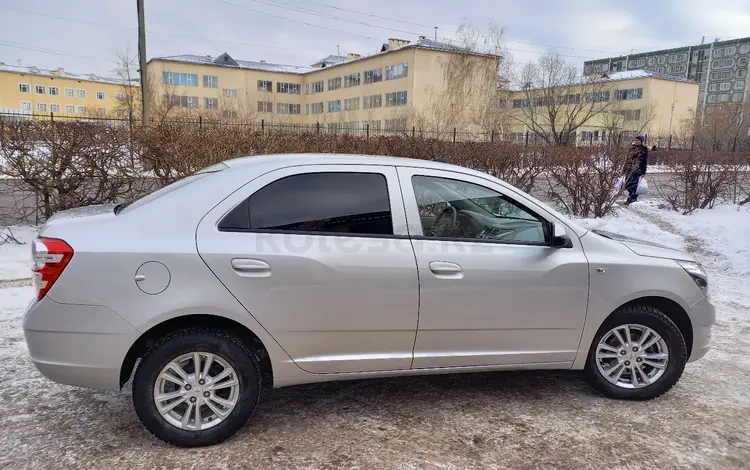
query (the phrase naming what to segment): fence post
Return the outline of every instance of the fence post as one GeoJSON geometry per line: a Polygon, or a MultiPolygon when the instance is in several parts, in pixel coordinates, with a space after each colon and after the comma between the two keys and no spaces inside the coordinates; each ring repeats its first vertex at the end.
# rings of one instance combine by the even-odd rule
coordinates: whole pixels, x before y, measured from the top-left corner
{"type": "Polygon", "coordinates": [[[646,144],[648,143],[648,134],[645,134],[644,139],[645,139],[643,143],[646,144]]]}
{"type": "Polygon", "coordinates": [[[412,137],[415,137],[415,126],[413,126],[412,129],[412,137]]]}
{"type": "Polygon", "coordinates": [[[320,132],[320,125],[319,121],[316,121],[316,133],[319,134],[320,132]]]}
{"type": "Polygon", "coordinates": [[[366,125],[366,138],[369,139],[370,130],[370,126],[369,121],[366,125]]]}
{"type": "Polygon", "coordinates": [[[495,134],[495,130],[493,128],[491,131],[491,142],[494,143],[495,134]]]}
{"type": "Polygon", "coordinates": [[[670,150],[671,150],[672,139],[672,135],[670,133],[668,141],[668,145],[667,149],[670,150]]]}
{"type": "Polygon", "coordinates": [[[695,150],[694,149],[695,139],[695,135],[692,136],[691,147],[691,151],[695,150]]]}
{"type": "Polygon", "coordinates": [[[202,116],[199,116],[199,128],[203,129],[202,128],[202,116]]]}
{"type": "Polygon", "coordinates": [[[526,148],[528,146],[529,138],[529,131],[527,130],[525,134],[525,144],[526,148]]]}
{"type": "Polygon", "coordinates": [[[54,113],[52,112],[50,112],[50,119],[53,124],[54,122],[54,113]]]}
{"type": "Polygon", "coordinates": [[[732,152],[735,152],[736,150],[737,140],[737,136],[735,136],[734,139],[733,145],[732,152]]]}
{"type": "Polygon", "coordinates": [[[261,131],[264,131],[265,123],[264,124],[264,119],[262,119],[261,122],[261,131]]]}
{"type": "Polygon", "coordinates": [[[453,135],[453,141],[455,144],[456,140],[456,129],[454,126],[453,135]]]}

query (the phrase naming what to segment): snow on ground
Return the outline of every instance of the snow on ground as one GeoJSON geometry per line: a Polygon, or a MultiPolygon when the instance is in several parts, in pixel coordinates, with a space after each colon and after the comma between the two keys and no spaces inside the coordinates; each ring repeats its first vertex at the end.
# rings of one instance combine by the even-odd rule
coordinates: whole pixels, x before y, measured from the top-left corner
{"type": "Polygon", "coordinates": [[[8,235],[9,228],[15,237],[22,244],[17,244],[11,241],[8,241],[0,246],[0,281],[5,281],[23,279],[28,279],[31,275],[31,248],[30,244],[36,236],[38,228],[30,226],[12,226],[7,228],[0,230],[0,235],[8,235]]]}
{"type": "MultiPolygon", "coordinates": [[[[52,383],[36,372],[27,355],[21,325],[24,307],[33,296],[32,287],[0,288],[0,414],[7,424],[0,436],[0,468],[106,468],[110,470],[140,468],[204,468],[209,461],[212,468],[374,468],[393,469],[430,468],[456,469],[473,468],[677,469],[748,469],[750,458],[750,301],[746,286],[750,221],[748,210],[724,205],[686,217],[660,208],[658,202],[643,201],[619,210],[618,215],[596,220],[581,220],[584,226],[625,234],[671,246],[689,248],[708,269],[717,318],[712,348],[704,359],[689,364],[676,388],[652,402],[616,401],[595,395],[576,373],[564,371],[477,374],[404,378],[308,385],[277,390],[262,399],[253,418],[236,437],[219,446],[200,449],[176,449],[157,442],[142,427],[134,413],[129,385],[120,393],[80,389],[52,383]]],[[[4,259],[20,259],[9,254],[4,259]]]]}

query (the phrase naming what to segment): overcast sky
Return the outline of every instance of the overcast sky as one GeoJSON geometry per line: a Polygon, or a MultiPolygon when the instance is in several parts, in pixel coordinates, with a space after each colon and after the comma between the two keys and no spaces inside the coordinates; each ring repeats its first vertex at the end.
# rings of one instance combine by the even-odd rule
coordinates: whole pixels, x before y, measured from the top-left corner
{"type": "MultiPolygon", "coordinates": [[[[506,44],[517,63],[525,63],[553,47],[579,65],[586,59],[701,43],[703,35],[708,42],[717,37],[732,39],[750,35],[750,0],[635,0],[614,2],[601,0],[316,0],[145,0],[148,57],[182,54],[217,55],[225,51],[235,58],[288,64],[307,65],[328,54],[355,52],[365,54],[376,52],[386,38],[395,37],[414,40],[420,33],[433,38],[434,26],[438,26],[438,36],[451,38],[462,20],[484,29],[490,19],[506,28],[506,44]]],[[[71,72],[107,75],[114,67],[114,51],[129,48],[133,54],[137,49],[137,25],[136,0],[0,0],[0,62],[45,68],[62,67],[71,72]]]]}

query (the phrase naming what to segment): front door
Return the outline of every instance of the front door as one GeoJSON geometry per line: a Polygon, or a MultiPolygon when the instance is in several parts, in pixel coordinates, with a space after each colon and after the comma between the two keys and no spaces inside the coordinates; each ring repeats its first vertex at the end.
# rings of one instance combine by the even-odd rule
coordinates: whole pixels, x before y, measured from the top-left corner
{"type": "Polygon", "coordinates": [[[199,253],[211,270],[303,370],[315,373],[338,373],[406,369],[411,365],[418,313],[418,285],[415,259],[408,240],[402,199],[395,166],[327,165],[282,169],[263,175],[236,192],[206,216],[198,228],[197,239],[199,253]]]}
{"type": "Polygon", "coordinates": [[[548,222],[540,215],[543,211],[520,194],[488,179],[458,173],[414,168],[399,168],[409,229],[417,261],[420,286],[419,323],[412,368],[555,363],[562,365],[574,361],[586,315],[588,288],[588,264],[577,237],[573,236],[574,248],[551,248],[548,222]]]}

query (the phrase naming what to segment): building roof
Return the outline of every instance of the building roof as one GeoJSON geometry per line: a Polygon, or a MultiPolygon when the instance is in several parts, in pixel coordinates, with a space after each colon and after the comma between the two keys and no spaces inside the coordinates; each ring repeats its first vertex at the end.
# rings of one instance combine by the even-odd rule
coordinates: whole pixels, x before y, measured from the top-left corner
{"type": "MultiPolygon", "coordinates": [[[[93,74],[82,74],[66,72],[62,69],[53,70],[41,69],[34,66],[22,67],[0,63],[0,71],[4,71],[23,74],[28,74],[42,76],[46,76],[54,78],[62,78],[112,84],[123,85],[125,81],[119,78],[105,77],[93,74]]],[[[132,80],[132,84],[135,85],[140,82],[137,80],[132,80]]]]}
{"type": "Polygon", "coordinates": [[[345,56],[335,55],[329,55],[309,66],[301,66],[242,60],[233,59],[225,52],[217,57],[186,54],[153,58],[148,61],[159,60],[175,62],[183,62],[204,65],[228,66],[246,69],[254,70],[300,74],[305,74],[320,70],[323,63],[328,68],[350,63],[401,50],[414,48],[441,51],[453,52],[490,57],[500,57],[494,54],[472,51],[462,47],[425,38],[399,47],[389,48],[371,55],[350,59],[345,56]]]}
{"type": "Polygon", "coordinates": [[[585,61],[583,65],[592,65],[604,63],[607,63],[611,60],[631,59],[680,52],[684,52],[690,50],[702,50],[711,48],[722,47],[729,45],[733,45],[750,42],[750,37],[743,37],[745,38],[740,38],[721,41],[707,42],[698,45],[682,46],[668,49],[656,50],[625,55],[614,56],[610,57],[585,61]]]}
{"type": "Polygon", "coordinates": [[[699,82],[675,76],[646,70],[633,70],[629,71],[625,71],[606,73],[603,74],[602,79],[610,81],[617,81],[633,79],[652,78],[678,82],[699,84],[697,83],[699,82]]]}

